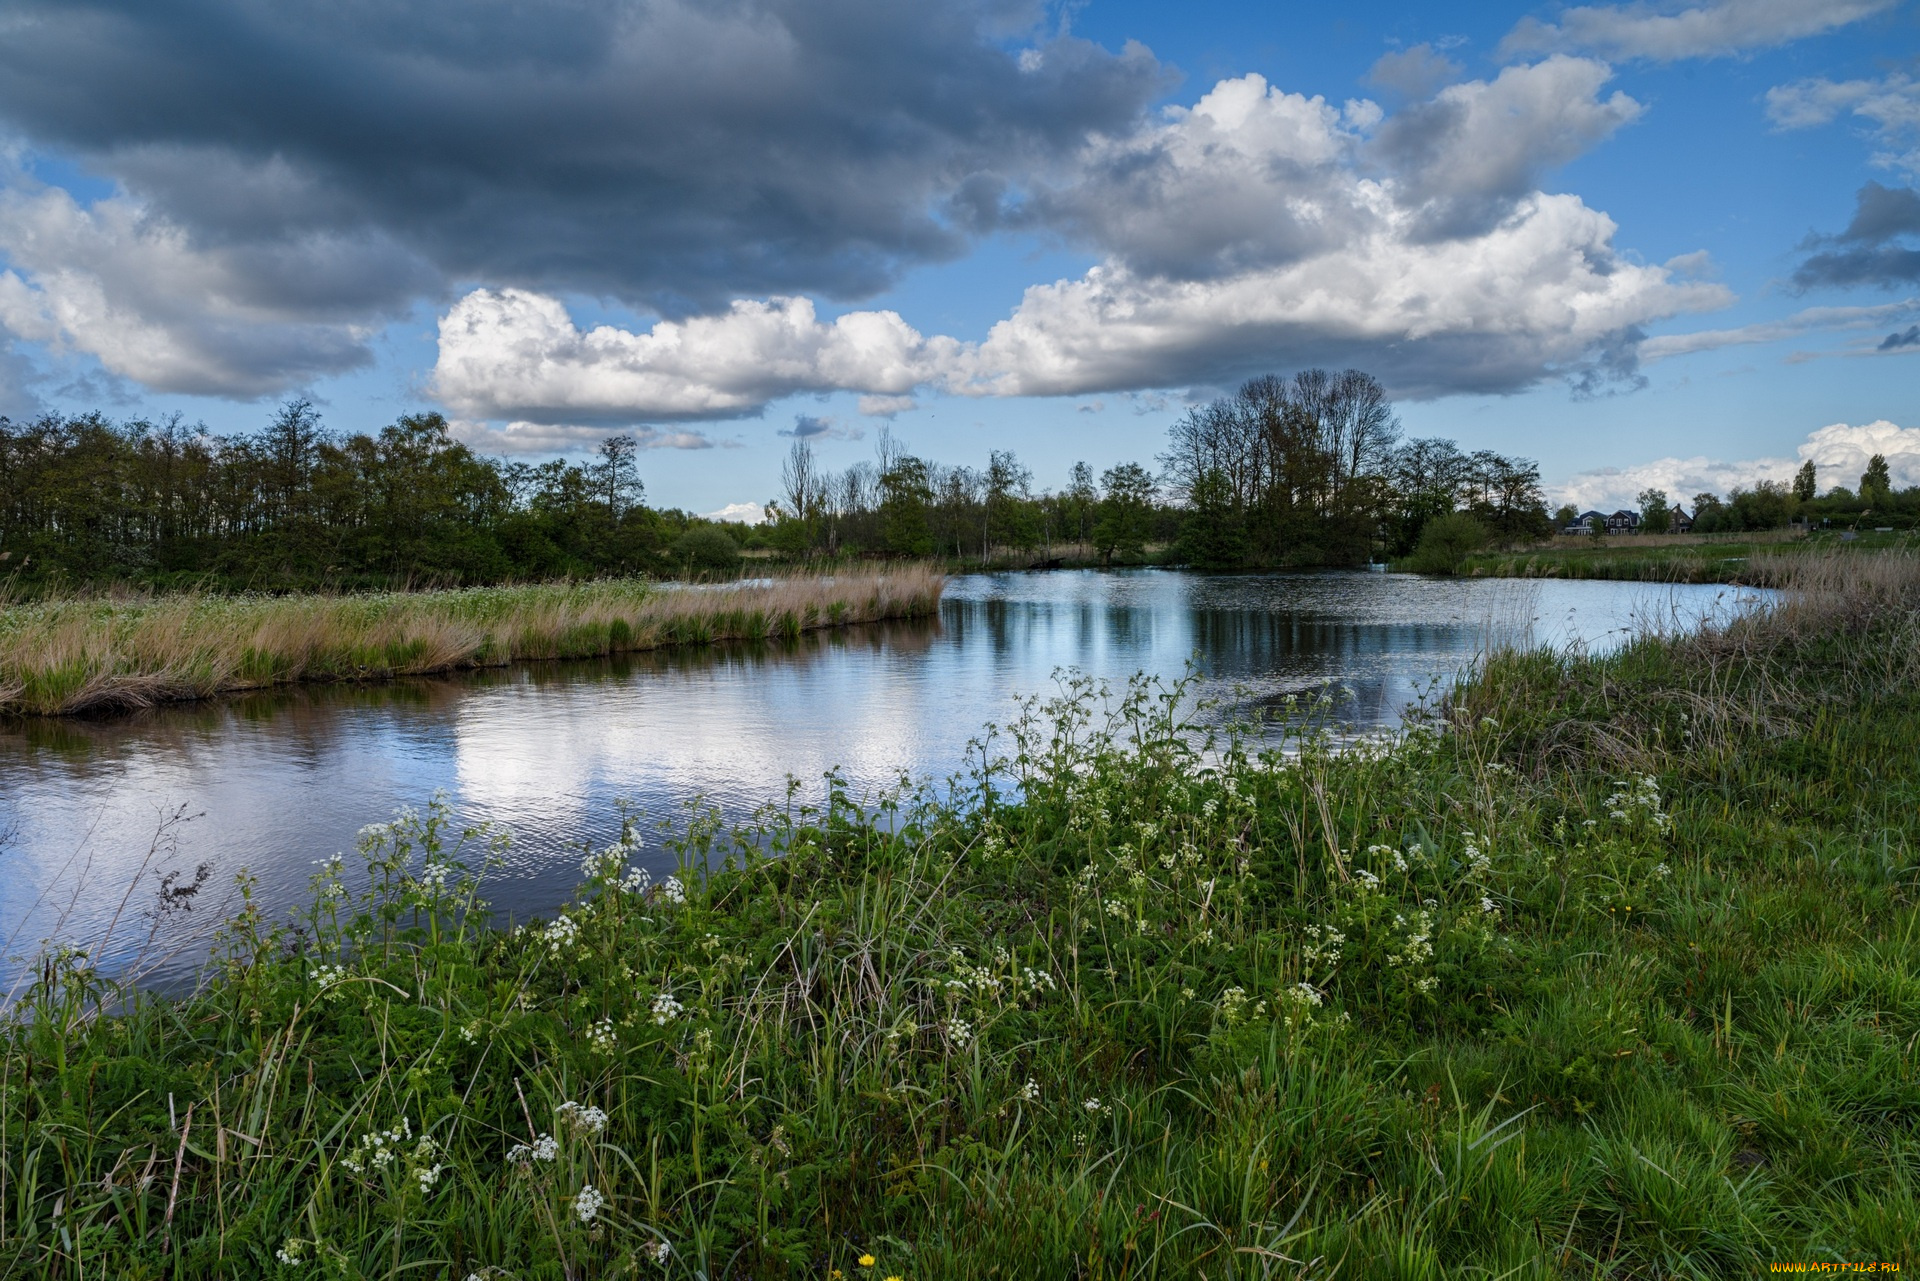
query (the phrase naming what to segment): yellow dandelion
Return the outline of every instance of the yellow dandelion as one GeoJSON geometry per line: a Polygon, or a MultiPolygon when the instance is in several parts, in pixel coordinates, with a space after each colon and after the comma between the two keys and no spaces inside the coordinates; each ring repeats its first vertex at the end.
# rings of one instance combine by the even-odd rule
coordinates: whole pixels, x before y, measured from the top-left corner
{"type": "Polygon", "coordinates": [[[875,1257],[870,1254],[863,1254],[857,1261],[859,1265],[864,1268],[870,1268],[874,1266],[876,1262],[875,1257]]]}

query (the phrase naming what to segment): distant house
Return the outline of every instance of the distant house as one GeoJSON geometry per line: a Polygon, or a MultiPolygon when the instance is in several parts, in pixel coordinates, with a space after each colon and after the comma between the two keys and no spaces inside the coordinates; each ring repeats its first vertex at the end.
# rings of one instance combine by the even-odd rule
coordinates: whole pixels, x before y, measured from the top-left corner
{"type": "Polygon", "coordinates": [[[1621,509],[1604,518],[1608,533],[1636,533],[1641,523],[1641,517],[1637,512],[1625,509],[1621,509]]]}
{"type": "Polygon", "coordinates": [[[1692,529],[1694,522],[1693,518],[1683,508],[1675,507],[1670,512],[1669,532],[1678,533],[1686,533],[1692,529]]]}
{"type": "Polygon", "coordinates": [[[1604,514],[1594,510],[1590,510],[1581,514],[1563,528],[1563,533],[1570,534],[1584,534],[1589,533],[1596,523],[1605,526],[1607,519],[1604,514]]]}

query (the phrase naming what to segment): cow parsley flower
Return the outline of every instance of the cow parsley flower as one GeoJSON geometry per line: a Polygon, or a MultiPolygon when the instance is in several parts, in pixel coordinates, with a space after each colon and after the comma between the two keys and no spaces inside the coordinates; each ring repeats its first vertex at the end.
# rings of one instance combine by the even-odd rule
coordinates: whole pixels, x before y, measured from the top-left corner
{"type": "Polygon", "coordinates": [[[568,1101],[560,1104],[556,1109],[556,1114],[575,1135],[593,1136],[602,1133],[608,1124],[607,1114],[598,1107],[568,1101]]]}
{"type": "Polygon", "coordinates": [[[584,1184],[573,1200],[573,1211],[582,1224],[591,1223],[606,1203],[606,1197],[591,1184],[584,1184]]]}
{"type": "Polygon", "coordinates": [[[664,1026],[680,1017],[684,1011],[683,1005],[669,993],[663,993],[654,997],[651,1004],[652,1021],[659,1026],[664,1026]]]}

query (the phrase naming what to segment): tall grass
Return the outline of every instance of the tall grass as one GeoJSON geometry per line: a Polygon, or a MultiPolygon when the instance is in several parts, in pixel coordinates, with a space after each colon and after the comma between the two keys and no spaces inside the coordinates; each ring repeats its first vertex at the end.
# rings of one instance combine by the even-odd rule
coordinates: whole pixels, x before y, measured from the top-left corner
{"type": "Polygon", "coordinates": [[[5,1026],[0,1104],[0,1271],[80,1276],[1171,1278],[1738,1277],[1784,1262],[1909,1264],[1920,1230],[1920,672],[1882,654],[1912,624],[1920,564],[1850,560],[1799,569],[1784,607],[1694,638],[1650,636],[1614,655],[1502,654],[1423,725],[1343,751],[1308,726],[1287,753],[1196,740],[1180,691],[1141,681],[1111,699],[1077,679],[983,745],[970,776],[860,805],[833,781],[822,806],[775,805],[736,830],[709,816],[672,845],[673,879],[640,873],[642,827],[583,857],[581,892],[553,919],[509,932],[485,928],[479,900],[493,846],[436,806],[363,833],[363,868],[318,867],[311,911],[283,925],[244,909],[224,934],[198,993],[174,1001],[117,989],[68,950],[47,955],[5,1026]]]}
{"type": "Polygon", "coordinates": [[[790,638],[808,629],[930,614],[937,609],[945,578],[930,567],[905,566],[883,570],[783,578],[708,588],[670,587],[632,580],[363,595],[95,597],[0,606],[0,712],[54,715],[132,708],[284,683],[378,679],[537,659],[590,657],[684,643],[790,638]]]}

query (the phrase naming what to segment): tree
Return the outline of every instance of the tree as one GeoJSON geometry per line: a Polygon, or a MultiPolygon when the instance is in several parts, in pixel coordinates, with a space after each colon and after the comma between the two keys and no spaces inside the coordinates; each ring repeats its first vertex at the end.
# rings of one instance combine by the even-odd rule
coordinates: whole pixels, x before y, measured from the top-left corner
{"type": "Polygon", "coordinates": [[[622,520],[628,511],[639,505],[644,494],[644,486],[638,474],[637,456],[640,444],[632,433],[604,438],[597,451],[600,461],[588,470],[607,508],[610,517],[615,524],[622,520]]]}
{"type": "Polygon", "coordinates": [[[1196,568],[1211,570],[1233,568],[1245,562],[1245,530],[1233,509],[1231,488],[1224,474],[1217,469],[1211,469],[1202,475],[1192,488],[1179,542],[1181,553],[1196,568]]]}
{"type": "Polygon", "coordinates": [[[1463,511],[1437,517],[1427,523],[1419,544],[1409,562],[1409,568],[1420,573],[1451,574],[1457,572],[1466,556],[1487,544],[1489,531],[1473,516],[1463,511]]]}
{"type": "Polygon", "coordinates": [[[1078,461],[1072,467],[1067,487],[1061,496],[1061,512],[1064,525],[1063,536],[1083,544],[1090,541],[1099,495],[1092,468],[1085,461],[1078,461]]]}
{"type": "Polygon", "coordinates": [[[782,471],[782,483],[787,512],[804,526],[815,516],[817,504],[816,489],[818,482],[812,449],[806,439],[795,439],[783,464],[782,471]]]}
{"type": "Polygon", "coordinates": [[[1815,463],[1809,458],[1803,462],[1796,474],[1792,485],[1793,495],[1800,502],[1812,502],[1817,494],[1817,479],[1815,463]]]}
{"type": "Polygon", "coordinates": [[[1663,490],[1651,487],[1640,492],[1638,499],[1641,509],[1643,531],[1650,534],[1664,534],[1670,531],[1672,516],[1667,493],[1663,490]]]}
{"type": "Polygon", "coordinates": [[[1858,497],[1870,508],[1885,506],[1891,496],[1891,482],[1889,465],[1884,455],[1877,453],[1871,456],[1866,470],[1861,477],[1858,497]]]}
{"type": "Polygon", "coordinates": [[[1150,531],[1155,484],[1152,475],[1137,463],[1123,463],[1102,473],[1101,481],[1104,491],[1092,537],[1104,564],[1111,564],[1114,557],[1137,558],[1143,554],[1145,541],[1150,531]]]}

